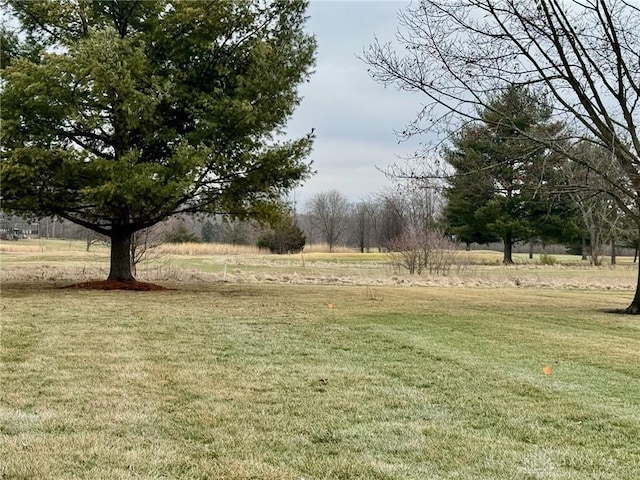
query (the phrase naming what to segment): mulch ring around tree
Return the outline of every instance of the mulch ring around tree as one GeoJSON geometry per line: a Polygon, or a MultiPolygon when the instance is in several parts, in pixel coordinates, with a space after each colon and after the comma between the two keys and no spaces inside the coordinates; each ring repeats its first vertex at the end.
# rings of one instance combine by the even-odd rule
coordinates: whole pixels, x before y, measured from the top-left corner
{"type": "Polygon", "coordinates": [[[118,290],[141,291],[159,291],[168,290],[170,289],[156,284],[136,281],[114,281],[104,280],[102,281],[91,281],[73,284],[62,287],[64,289],[78,289],[101,290],[118,290]]]}

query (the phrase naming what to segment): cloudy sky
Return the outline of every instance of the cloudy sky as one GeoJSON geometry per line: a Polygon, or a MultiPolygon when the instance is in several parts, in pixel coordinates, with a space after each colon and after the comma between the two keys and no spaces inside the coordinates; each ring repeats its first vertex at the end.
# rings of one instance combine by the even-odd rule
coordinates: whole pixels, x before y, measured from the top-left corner
{"type": "Polygon", "coordinates": [[[377,38],[381,41],[393,40],[397,25],[397,14],[408,2],[394,1],[332,0],[311,0],[307,28],[317,37],[318,45],[316,69],[309,83],[302,86],[300,91],[304,98],[290,122],[288,131],[291,136],[299,136],[315,128],[316,139],[312,158],[317,174],[295,193],[296,201],[303,203],[317,193],[334,188],[353,201],[381,191],[391,184],[377,168],[385,168],[398,160],[397,156],[411,154],[417,149],[417,141],[399,144],[394,132],[403,128],[415,115],[419,108],[419,97],[390,88],[385,88],[371,80],[367,72],[367,65],[356,57],[377,38]]]}

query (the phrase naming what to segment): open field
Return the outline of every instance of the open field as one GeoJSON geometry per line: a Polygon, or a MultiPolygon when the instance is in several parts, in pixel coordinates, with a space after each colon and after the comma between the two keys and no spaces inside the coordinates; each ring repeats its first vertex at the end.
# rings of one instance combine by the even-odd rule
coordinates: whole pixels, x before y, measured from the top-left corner
{"type": "Polygon", "coordinates": [[[0,478],[15,479],[413,479],[640,479],[640,322],[637,317],[607,313],[629,303],[636,275],[630,265],[595,270],[577,265],[552,267],[524,263],[511,270],[481,262],[447,279],[413,279],[388,269],[383,258],[317,254],[293,257],[261,255],[167,255],[144,267],[141,275],[174,289],[156,292],[111,292],[59,289],[65,282],[104,275],[107,250],[68,242],[62,245],[43,244],[38,251],[2,251],[2,284],[0,340],[0,478]]]}
{"type": "MultiPolygon", "coordinates": [[[[553,255],[557,265],[541,265],[539,254],[531,261],[526,254],[513,255],[517,265],[506,267],[501,265],[501,253],[493,251],[459,252],[461,261],[448,276],[411,276],[390,266],[388,257],[383,253],[366,253],[348,252],[330,253],[315,251],[308,253],[282,256],[262,253],[251,247],[225,246],[201,244],[183,244],[179,245],[164,245],[138,266],[137,279],[167,284],[188,282],[207,283],[220,281],[246,283],[363,285],[444,286],[491,288],[524,287],[611,290],[629,291],[629,297],[620,308],[630,302],[637,280],[637,266],[631,257],[619,257],[617,266],[592,267],[577,256],[553,255]]],[[[107,277],[109,247],[94,244],[88,252],[84,242],[57,240],[26,240],[17,242],[0,242],[0,281],[26,281],[59,285],[107,277]]]]}

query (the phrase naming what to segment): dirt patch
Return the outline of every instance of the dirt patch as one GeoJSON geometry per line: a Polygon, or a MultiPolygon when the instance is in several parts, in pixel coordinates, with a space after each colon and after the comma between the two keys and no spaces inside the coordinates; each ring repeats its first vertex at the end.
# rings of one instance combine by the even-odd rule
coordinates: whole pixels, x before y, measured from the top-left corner
{"type": "Polygon", "coordinates": [[[79,289],[102,290],[118,290],[141,291],[157,291],[168,290],[168,288],[156,284],[136,281],[111,281],[105,280],[103,281],[91,281],[73,284],[61,287],[67,289],[79,289]]]}

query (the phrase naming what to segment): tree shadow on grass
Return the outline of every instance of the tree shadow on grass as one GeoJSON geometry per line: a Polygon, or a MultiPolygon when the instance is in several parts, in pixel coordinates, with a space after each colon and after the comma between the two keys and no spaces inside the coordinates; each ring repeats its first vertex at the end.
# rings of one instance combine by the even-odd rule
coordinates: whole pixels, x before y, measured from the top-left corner
{"type": "Polygon", "coordinates": [[[599,309],[598,311],[602,313],[618,315],[630,315],[628,316],[638,315],[638,313],[634,313],[630,312],[623,308],[618,308],[614,309],[599,309]]]}
{"type": "Polygon", "coordinates": [[[114,281],[105,280],[101,281],[90,281],[63,286],[62,289],[74,289],[97,290],[117,290],[140,291],[161,291],[170,290],[170,289],[157,284],[135,281],[114,281]]]}

